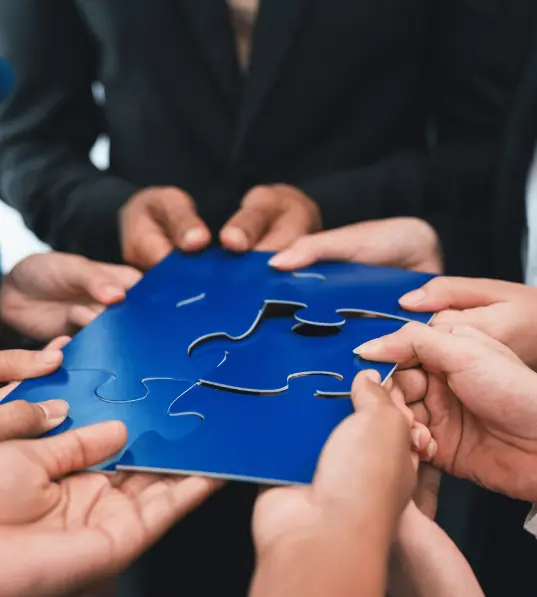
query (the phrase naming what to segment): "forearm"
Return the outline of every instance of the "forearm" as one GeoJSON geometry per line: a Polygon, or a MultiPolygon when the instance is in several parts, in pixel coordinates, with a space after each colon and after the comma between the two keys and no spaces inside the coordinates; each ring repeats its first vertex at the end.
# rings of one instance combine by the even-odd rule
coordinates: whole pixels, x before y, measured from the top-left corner
{"type": "Polygon", "coordinates": [[[339,533],[333,525],[327,524],[321,528],[308,530],[300,537],[288,537],[259,555],[256,571],[249,597],[295,597],[300,594],[310,597],[325,597],[329,595],[336,597],[385,597],[387,565],[390,541],[389,533],[382,529],[380,523],[369,528],[357,529],[351,534],[347,529],[339,533]]]}
{"type": "Polygon", "coordinates": [[[466,559],[447,535],[435,523],[419,513],[414,516],[408,516],[406,514],[402,517],[397,539],[393,545],[390,565],[389,588],[388,592],[390,597],[452,597],[485,597],[466,559]]]}

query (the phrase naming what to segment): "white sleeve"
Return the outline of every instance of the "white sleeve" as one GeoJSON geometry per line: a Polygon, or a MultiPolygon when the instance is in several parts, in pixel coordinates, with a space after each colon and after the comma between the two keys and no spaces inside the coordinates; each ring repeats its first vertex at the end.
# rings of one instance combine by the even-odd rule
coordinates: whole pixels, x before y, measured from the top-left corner
{"type": "Polygon", "coordinates": [[[537,504],[534,504],[530,512],[527,517],[523,528],[537,538],[537,504]]]}

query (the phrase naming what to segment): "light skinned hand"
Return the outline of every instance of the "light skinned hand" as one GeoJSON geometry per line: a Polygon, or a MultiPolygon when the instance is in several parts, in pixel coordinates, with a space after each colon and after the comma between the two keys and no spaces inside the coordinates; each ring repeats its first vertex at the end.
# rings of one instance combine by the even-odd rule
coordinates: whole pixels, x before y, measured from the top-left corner
{"type": "MultiPolygon", "coordinates": [[[[36,404],[18,400],[0,406],[0,442],[11,439],[37,437],[60,425],[66,418],[68,410],[68,404],[62,400],[51,400],[36,404]]],[[[18,384],[23,379],[38,377],[49,374],[56,370],[61,364],[63,357],[61,350],[70,339],[69,337],[61,337],[52,341],[43,351],[15,350],[0,351],[0,383],[8,383],[0,388],[0,401],[4,399],[18,384]]]]}
{"type": "Polygon", "coordinates": [[[314,533],[319,524],[326,524],[346,535],[377,516],[388,520],[387,526],[392,529],[411,496],[415,485],[417,462],[413,457],[412,441],[408,419],[390,397],[388,391],[380,385],[380,377],[376,371],[359,373],[353,385],[352,398],[357,412],[341,423],[328,440],[321,455],[312,485],[270,489],[259,496],[255,509],[253,523],[254,537],[258,554],[281,542],[310,531],[314,533]]]}
{"type": "Polygon", "coordinates": [[[417,218],[401,217],[360,222],[337,229],[325,231],[300,238],[290,247],[273,257],[270,263],[273,267],[283,270],[289,270],[305,267],[319,261],[337,261],[358,262],[375,265],[399,267],[405,269],[439,274],[443,268],[440,243],[435,230],[426,222],[417,218]]]}
{"type": "Polygon", "coordinates": [[[537,500],[537,428],[534,424],[537,413],[537,401],[535,397],[537,374],[529,368],[507,347],[474,328],[462,325],[435,329],[411,322],[395,333],[362,345],[356,352],[365,359],[398,363],[405,371],[398,372],[396,379],[417,420],[427,425],[439,447],[432,461],[433,465],[455,476],[470,480],[482,486],[518,499],[533,502],[537,500]]]}
{"type": "Polygon", "coordinates": [[[148,187],[133,195],[120,211],[120,235],[124,261],[141,270],[149,269],[161,261],[175,248],[189,253],[205,249],[211,241],[210,231],[198,214],[194,200],[189,194],[176,187],[148,187]]]}
{"type": "Polygon", "coordinates": [[[469,325],[480,330],[511,348],[524,362],[534,369],[537,368],[537,289],[520,284],[495,280],[449,277],[440,277],[432,280],[421,288],[406,295],[399,300],[404,309],[416,312],[425,311],[438,312],[433,321],[433,325],[452,326],[459,324],[469,325]]]}
{"type": "Polygon", "coordinates": [[[119,451],[126,442],[126,429],[120,422],[108,422],[43,439],[6,441],[0,444],[0,528],[0,597],[14,597],[74,594],[117,575],[179,520],[205,500],[220,485],[211,479],[171,477],[143,474],[105,474],[88,472],[72,475],[105,460],[119,451]]]}
{"type": "Polygon", "coordinates": [[[243,252],[254,249],[260,251],[279,251],[286,248],[302,236],[320,230],[322,226],[322,221],[320,211],[316,203],[298,188],[289,185],[277,184],[278,185],[259,186],[250,190],[243,199],[240,210],[230,218],[220,232],[220,241],[224,247],[236,252],[243,252]]]}
{"type": "Polygon", "coordinates": [[[141,274],[130,267],[107,264],[91,261],[81,256],[54,252],[32,255],[21,262],[4,278],[0,292],[0,311],[3,321],[26,336],[42,341],[48,341],[52,338],[66,334],[70,335],[89,323],[107,306],[123,300],[128,289],[140,280],[141,274]]]}

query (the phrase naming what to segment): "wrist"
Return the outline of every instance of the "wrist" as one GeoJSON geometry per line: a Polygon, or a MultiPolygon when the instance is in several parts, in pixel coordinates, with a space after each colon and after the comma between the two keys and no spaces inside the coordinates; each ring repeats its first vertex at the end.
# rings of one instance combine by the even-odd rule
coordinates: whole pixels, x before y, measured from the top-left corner
{"type": "Polygon", "coordinates": [[[256,571],[251,596],[256,597],[284,597],[288,595],[307,594],[311,597],[330,594],[336,594],[342,597],[359,594],[366,596],[384,595],[388,560],[392,536],[379,519],[365,520],[359,525],[351,523],[342,526],[332,519],[326,518],[308,527],[294,531],[280,537],[258,553],[256,571]]]}

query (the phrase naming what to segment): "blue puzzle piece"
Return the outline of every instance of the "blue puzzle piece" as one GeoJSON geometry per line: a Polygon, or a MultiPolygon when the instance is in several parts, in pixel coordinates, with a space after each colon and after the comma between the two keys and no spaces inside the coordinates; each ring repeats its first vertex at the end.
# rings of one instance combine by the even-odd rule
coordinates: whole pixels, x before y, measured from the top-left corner
{"type": "Polygon", "coordinates": [[[315,398],[316,379],[311,376],[293,380],[286,393],[268,396],[254,396],[243,394],[225,393],[203,385],[194,386],[176,402],[174,408],[203,413],[204,423],[195,433],[178,441],[166,442],[152,432],[141,437],[118,464],[118,469],[160,471],[170,473],[190,473],[270,484],[302,484],[311,482],[322,447],[332,431],[344,418],[353,412],[352,401],[346,398],[315,398]]]}
{"type": "Polygon", "coordinates": [[[114,376],[107,371],[89,370],[67,370],[63,368],[44,378],[29,380],[19,385],[4,401],[25,400],[33,403],[51,399],[60,398],[68,401],[70,405],[69,416],[63,424],[47,434],[54,435],[67,430],[110,420],[122,420],[128,429],[128,444],[122,453],[98,469],[114,470],[116,462],[135,440],[149,431],[158,429],[161,436],[168,440],[175,440],[194,432],[202,423],[202,417],[198,414],[178,416],[177,409],[171,414],[175,401],[192,386],[191,382],[179,380],[167,379],[146,380],[145,385],[146,398],[128,403],[117,403],[105,402],[96,395],[96,389],[109,381],[114,376]]]}
{"type": "MultiPolygon", "coordinates": [[[[239,339],[247,336],[262,314],[266,304],[282,302],[301,306],[294,318],[303,321],[315,320],[317,324],[344,323],[345,318],[335,310],[343,305],[344,310],[381,311],[391,317],[401,317],[402,311],[396,302],[400,295],[422,284],[432,276],[384,268],[374,268],[353,264],[320,264],[295,274],[279,272],[268,266],[269,253],[250,253],[238,256],[217,248],[193,255],[186,255],[175,252],[146,274],[142,280],[128,292],[125,302],[109,308],[74,338],[64,349],[64,368],[69,369],[100,369],[113,372],[116,378],[99,390],[99,395],[106,400],[125,401],[143,397],[145,390],[140,380],[152,378],[175,378],[196,381],[205,373],[214,369],[221,361],[224,355],[207,348],[189,356],[188,351],[204,338],[224,334],[231,338],[239,339]]],[[[431,315],[406,313],[407,317],[427,321],[431,315]]]]}
{"type": "Polygon", "coordinates": [[[362,318],[348,319],[345,325],[340,328],[331,328],[333,334],[326,336],[305,336],[300,333],[306,326],[297,323],[292,330],[293,319],[289,317],[264,318],[251,335],[239,342],[232,342],[226,339],[209,341],[201,347],[205,348],[210,344],[218,348],[219,353],[226,351],[228,354],[224,364],[200,377],[200,382],[221,388],[266,394],[286,391],[290,379],[306,375],[317,375],[316,392],[320,395],[336,395],[349,396],[353,379],[359,370],[375,368],[384,380],[394,368],[394,364],[366,362],[353,354],[353,349],[365,342],[398,331],[406,322],[375,318],[362,318]]]}

